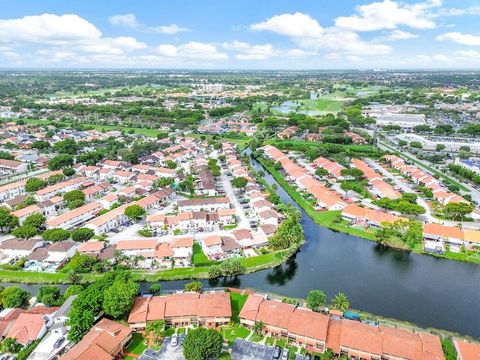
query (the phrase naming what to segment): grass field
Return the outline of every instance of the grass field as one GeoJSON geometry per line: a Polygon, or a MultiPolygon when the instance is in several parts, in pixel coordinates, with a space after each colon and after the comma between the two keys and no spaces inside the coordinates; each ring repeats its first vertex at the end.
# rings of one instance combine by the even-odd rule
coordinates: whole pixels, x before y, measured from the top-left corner
{"type": "Polygon", "coordinates": [[[192,258],[194,266],[206,266],[211,264],[215,263],[209,259],[208,258],[203,251],[201,245],[197,243],[194,243],[193,248],[193,254],[192,258]]]}
{"type": "Polygon", "coordinates": [[[344,103],[342,100],[338,100],[325,98],[319,98],[321,99],[309,100],[299,100],[300,105],[300,110],[316,111],[320,113],[336,113],[340,111],[344,103]]]}
{"type": "Polygon", "coordinates": [[[232,313],[232,321],[235,322],[239,322],[239,314],[249,295],[245,295],[233,292],[230,292],[231,305],[232,313]]]}
{"type": "MultiPolygon", "coordinates": [[[[129,353],[137,355],[141,355],[145,350],[147,346],[144,342],[146,341],[141,333],[134,333],[133,332],[132,337],[130,344],[126,347],[125,352],[125,353],[129,353]]],[[[128,356],[124,359],[134,359],[136,358],[128,356]]]]}

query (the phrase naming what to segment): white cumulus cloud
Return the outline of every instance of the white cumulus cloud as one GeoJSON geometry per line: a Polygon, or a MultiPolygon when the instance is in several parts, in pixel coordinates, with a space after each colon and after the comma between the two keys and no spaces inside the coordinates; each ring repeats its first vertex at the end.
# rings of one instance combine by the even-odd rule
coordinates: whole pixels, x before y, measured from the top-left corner
{"type": "Polygon", "coordinates": [[[223,60],[228,59],[228,55],[224,53],[218,51],[217,47],[212,44],[193,41],[182,45],[176,46],[169,44],[163,44],[158,46],[157,50],[160,55],[168,57],[175,57],[187,59],[212,60],[223,60]]]}
{"type": "Polygon", "coordinates": [[[109,22],[114,25],[121,25],[132,28],[135,28],[139,26],[139,24],[135,15],[131,13],[127,13],[129,14],[122,14],[116,15],[109,17],[109,22]]]}
{"type": "Polygon", "coordinates": [[[435,27],[436,25],[428,11],[430,9],[441,5],[441,1],[434,0],[410,5],[391,0],[385,0],[381,2],[374,2],[370,4],[362,5],[356,7],[356,14],[349,16],[344,16],[336,18],[334,22],[336,26],[347,29],[360,32],[365,31],[374,31],[384,29],[395,29],[398,25],[403,25],[419,29],[430,29],[435,27]]]}
{"type": "Polygon", "coordinates": [[[442,41],[451,41],[459,44],[471,46],[480,46],[480,35],[464,34],[465,33],[455,32],[450,32],[437,36],[436,39],[442,41]]]}

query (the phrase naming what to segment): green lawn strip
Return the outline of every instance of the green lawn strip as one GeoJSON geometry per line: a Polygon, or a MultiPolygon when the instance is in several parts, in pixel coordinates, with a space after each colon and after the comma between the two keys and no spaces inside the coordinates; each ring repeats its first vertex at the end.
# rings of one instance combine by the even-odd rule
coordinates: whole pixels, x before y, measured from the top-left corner
{"type": "Polygon", "coordinates": [[[222,332],[224,339],[228,341],[230,345],[234,343],[234,342],[237,338],[246,339],[250,333],[250,330],[238,323],[237,323],[232,326],[228,326],[222,327],[222,332]]]}
{"type": "Polygon", "coordinates": [[[447,338],[442,337],[441,340],[442,349],[444,353],[445,357],[446,360],[456,360],[457,358],[457,354],[454,346],[451,340],[447,338]]]}
{"type": "Polygon", "coordinates": [[[165,332],[165,336],[172,336],[175,332],[175,327],[171,326],[170,326],[166,328],[165,332]]]}
{"type": "MultiPolygon", "coordinates": [[[[197,279],[204,279],[209,278],[209,266],[199,266],[195,267],[177,268],[153,272],[148,272],[136,270],[130,270],[135,280],[142,281],[152,282],[174,280],[197,279]]],[[[16,270],[0,270],[0,282],[24,283],[29,284],[65,284],[73,282],[70,275],[63,273],[56,273],[36,272],[16,270]]],[[[253,257],[245,258],[240,258],[240,263],[245,269],[244,273],[250,273],[279,265],[288,259],[288,250],[281,250],[253,257]]],[[[84,283],[90,283],[103,276],[102,274],[78,274],[79,282],[84,283]]]]}
{"type": "Polygon", "coordinates": [[[211,265],[215,261],[211,261],[206,255],[203,251],[201,245],[197,243],[194,243],[193,248],[193,256],[192,254],[193,264],[196,266],[206,266],[211,265]]]}
{"type": "Polygon", "coordinates": [[[263,335],[259,335],[255,333],[253,333],[249,339],[250,341],[255,342],[261,342],[264,338],[264,336],[263,335]]]}
{"type": "Polygon", "coordinates": [[[271,337],[267,337],[265,341],[265,345],[268,346],[273,346],[274,342],[275,344],[275,339],[271,337]]]}
{"type": "Polygon", "coordinates": [[[406,158],[416,164],[420,167],[425,169],[434,174],[445,181],[446,182],[453,185],[457,185],[461,189],[466,192],[470,192],[470,190],[460,183],[452,179],[441,172],[431,167],[404,153],[401,153],[395,149],[388,145],[382,142],[382,145],[386,147],[394,154],[400,157],[402,157],[406,158]]]}
{"type": "Polygon", "coordinates": [[[232,318],[231,318],[234,323],[239,323],[239,314],[248,297],[248,295],[241,294],[234,292],[230,292],[231,305],[232,313],[232,318]]]}
{"type": "Polygon", "coordinates": [[[140,333],[133,333],[132,336],[130,343],[125,350],[126,353],[130,353],[138,355],[140,355],[144,352],[147,347],[146,343],[145,345],[145,340],[142,334],[140,333]]]}

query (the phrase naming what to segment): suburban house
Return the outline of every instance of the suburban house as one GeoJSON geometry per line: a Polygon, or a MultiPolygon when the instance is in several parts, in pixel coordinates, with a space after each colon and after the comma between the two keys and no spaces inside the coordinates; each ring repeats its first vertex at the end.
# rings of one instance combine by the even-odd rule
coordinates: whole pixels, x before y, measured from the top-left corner
{"type": "Polygon", "coordinates": [[[80,188],[85,181],[88,179],[84,177],[78,177],[55,184],[47,187],[43,189],[39,190],[35,193],[35,197],[37,201],[43,201],[49,199],[57,194],[63,194],[70,191],[75,190],[80,188]]]}
{"type": "Polygon", "coordinates": [[[456,351],[457,353],[457,360],[478,360],[480,357],[480,344],[478,343],[474,343],[468,342],[464,340],[454,339],[453,343],[456,351]]]}
{"type": "Polygon", "coordinates": [[[6,174],[14,174],[23,173],[27,171],[28,167],[28,163],[14,160],[0,159],[0,173],[5,175],[6,174]]]}
{"type": "Polygon", "coordinates": [[[4,263],[8,262],[13,259],[19,259],[23,257],[28,257],[35,249],[43,246],[45,242],[41,239],[36,239],[34,238],[26,240],[21,240],[16,238],[14,239],[10,239],[3,241],[0,245],[0,263],[4,263]]]}
{"type": "Polygon", "coordinates": [[[81,224],[86,222],[95,217],[103,208],[102,204],[96,201],[84,205],[75,209],[66,212],[54,218],[47,220],[46,224],[48,228],[54,228],[59,227],[67,230],[75,226],[81,225],[81,224]]]}
{"type": "Polygon", "coordinates": [[[93,359],[114,359],[123,354],[123,349],[131,339],[132,328],[105,318],[103,318],[89,330],[79,342],[75,345],[64,355],[59,359],[64,360],[93,359]]]}
{"type": "Polygon", "coordinates": [[[327,348],[332,350],[336,355],[347,356],[348,358],[377,360],[390,359],[400,360],[413,359],[423,359],[440,360],[445,359],[439,337],[430,333],[412,332],[405,329],[371,325],[356,321],[341,318],[334,315],[325,315],[314,312],[308,309],[284,303],[279,300],[271,300],[257,294],[250,294],[239,315],[242,324],[251,329],[260,321],[264,324],[263,332],[268,336],[283,338],[297,345],[306,347],[308,351],[323,353],[327,348]]]}
{"type": "Polygon", "coordinates": [[[96,235],[100,235],[106,233],[123,225],[128,221],[128,217],[124,214],[125,210],[130,204],[124,204],[110,211],[91,220],[85,224],[85,227],[92,229],[96,235]]]}
{"type": "Polygon", "coordinates": [[[343,219],[348,221],[353,224],[351,225],[380,227],[383,222],[392,223],[399,220],[405,220],[404,218],[400,217],[384,212],[377,210],[366,208],[361,207],[355,204],[348,204],[342,211],[341,215],[343,219]]]}
{"type": "Polygon", "coordinates": [[[14,198],[19,195],[22,195],[26,193],[25,189],[25,185],[26,181],[25,180],[22,180],[15,182],[1,186],[0,187],[0,201],[3,201],[14,198]]]}
{"type": "Polygon", "coordinates": [[[284,303],[278,300],[269,300],[262,296],[255,294],[250,294],[239,315],[241,323],[248,328],[253,329],[257,322],[261,322],[265,324],[263,331],[267,336],[279,337],[283,337],[301,346],[305,346],[311,351],[324,352],[326,343],[328,324],[329,320],[327,315],[317,313],[305,308],[300,308],[290,304],[284,303]]]}
{"type": "Polygon", "coordinates": [[[216,211],[220,209],[226,209],[230,208],[230,200],[226,197],[222,197],[220,198],[199,198],[193,199],[181,200],[177,202],[178,207],[178,211],[182,212],[187,211],[198,211],[203,210],[207,211],[212,212],[216,211]]]}
{"type": "Polygon", "coordinates": [[[212,292],[208,293],[178,293],[165,296],[141,297],[137,297],[128,318],[128,322],[133,329],[144,329],[148,321],[163,320],[169,325],[178,326],[200,325],[208,327],[215,327],[227,324],[230,320],[232,314],[231,311],[230,294],[226,292],[212,292]]]}
{"type": "Polygon", "coordinates": [[[66,241],[61,241],[37,248],[28,256],[28,260],[25,265],[27,270],[36,271],[48,271],[53,272],[61,267],[75,254],[77,243],[68,240],[66,241]]]}

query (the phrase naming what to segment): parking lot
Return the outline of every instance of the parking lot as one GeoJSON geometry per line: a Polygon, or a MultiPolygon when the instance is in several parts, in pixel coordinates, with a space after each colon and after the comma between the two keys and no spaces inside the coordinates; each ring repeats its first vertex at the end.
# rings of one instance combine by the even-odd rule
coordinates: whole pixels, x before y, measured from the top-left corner
{"type": "Polygon", "coordinates": [[[171,341],[171,337],[165,337],[164,341],[159,351],[147,350],[139,357],[139,360],[184,360],[183,351],[183,341],[184,337],[183,334],[179,336],[179,341],[177,345],[173,346],[170,341],[171,341]]]}
{"type": "MultiPolygon", "coordinates": [[[[273,347],[268,346],[255,343],[241,339],[237,339],[232,347],[232,360],[269,360],[273,359],[274,349],[273,347]]],[[[305,358],[300,355],[296,355],[295,360],[302,360],[305,358]]]]}

